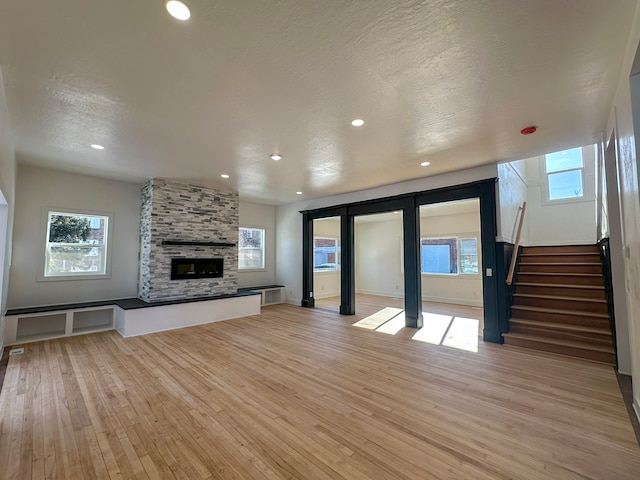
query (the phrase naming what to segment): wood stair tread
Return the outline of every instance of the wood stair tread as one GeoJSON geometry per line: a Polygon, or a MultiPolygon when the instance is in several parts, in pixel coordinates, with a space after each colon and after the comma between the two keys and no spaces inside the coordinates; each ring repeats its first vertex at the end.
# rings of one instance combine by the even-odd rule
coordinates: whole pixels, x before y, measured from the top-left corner
{"type": "Polygon", "coordinates": [[[511,332],[502,334],[505,337],[524,340],[534,342],[552,344],[572,348],[597,352],[608,353],[615,354],[613,347],[604,346],[596,344],[590,344],[574,341],[557,339],[555,338],[535,335],[514,333],[511,332]]]}
{"type": "Polygon", "coordinates": [[[538,307],[523,305],[513,305],[511,309],[534,311],[543,313],[558,314],[566,314],[571,315],[609,319],[609,315],[605,313],[600,313],[586,312],[571,310],[551,308],[542,307],[538,307]]]}
{"type": "Polygon", "coordinates": [[[584,289],[600,290],[604,290],[604,286],[596,285],[590,285],[568,284],[552,284],[544,283],[522,282],[515,282],[516,286],[541,287],[565,288],[584,289]]]}
{"type": "Polygon", "coordinates": [[[565,296],[547,295],[524,293],[515,293],[514,297],[536,298],[550,300],[571,300],[583,302],[602,303],[606,303],[606,299],[595,299],[583,297],[571,297],[565,296]]]}
{"type": "Polygon", "coordinates": [[[568,272],[570,273],[565,272],[559,273],[561,272],[548,272],[550,273],[542,272],[525,272],[519,271],[519,275],[529,275],[552,276],[565,276],[588,277],[597,277],[601,278],[603,274],[595,273],[578,273],[568,272]]]}
{"type": "Polygon", "coordinates": [[[523,319],[511,318],[510,323],[523,326],[535,328],[548,328],[554,330],[560,330],[567,333],[574,333],[578,334],[583,333],[591,333],[596,334],[611,335],[609,328],[602,328],[571,324],[566,324],[523,319]]]}
{"type": "Polygon", "coordinates": [[[522,262],[519,264],[522,266],[538,266],[542,265],[547,266],[601,266],[600,262],[528,262],[524,263],[522,262]]]}

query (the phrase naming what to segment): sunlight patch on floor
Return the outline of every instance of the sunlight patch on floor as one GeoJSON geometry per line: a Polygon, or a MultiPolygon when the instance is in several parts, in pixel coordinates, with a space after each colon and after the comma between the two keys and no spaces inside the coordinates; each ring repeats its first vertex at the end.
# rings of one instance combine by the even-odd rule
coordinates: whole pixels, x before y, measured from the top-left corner
{"type": "Polygon", "coordinates": [[[387,334],[394,335],[400,331],[401,329],[405,327],[405,315],[402,309],[401,312],[396,316],[376,329],[377,332],[385,333],[387,334]]]}
{"type": "Polygon", "coordinates": [[[353,324],[353,326],[372,330],[376,330],[382,325],[389,321],[403,312],[403,309],[399,308],[386,307],[381,310],[353,324]]]}
{"type": "Polygon", "coordinates": [[[479,320],[461,317],[453,317],[449,315],[441,315],[423,312],[424,326],[413,335],[412,339],[432,344],[445,346],[462,350],[473,352],[478,352],[478,338],[479,320]]]}
{"type": "MultiPolygon", "coordinates": [[[[431,344],[444,346],[472,352],[478,352],[478,342],[479,320],[469,318],[423,312],[423,327],[413,335],[411,339],[431,344]]],[[[405,314],[402,308],[385,307],[377,312],[356,322],[353,326],[387,334],[394,335],[405,327],[405,314]]]]}
{"type": "Polygon", "coordinates": [[[473,319],[460,317],[455,317],[445,337],[442,342],[442,345],[462,350],[473,352],[478,352],[478,334],[479,322],[477,319],[473,319]]]}
{"type": "Polygon", "coordinates": [[[454,317],[450,315],[445,315],[423,312],[423,327],[416,332],[412,339],[438,345],[440,345],[454,317]]]}

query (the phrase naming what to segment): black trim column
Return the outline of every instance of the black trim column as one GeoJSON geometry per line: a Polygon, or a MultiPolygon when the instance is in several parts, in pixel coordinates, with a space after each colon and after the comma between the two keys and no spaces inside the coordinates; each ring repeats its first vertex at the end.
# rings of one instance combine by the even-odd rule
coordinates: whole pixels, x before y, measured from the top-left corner
{"type": "Polygon", "coordinates": [[[355,248],[355,240],[354,217],[353,215],[342,214],[340,218],[341,234],[341,297],[340,314],[349,315],[355,314],[355,262],[354,258],[355,248]]]}
{"type": "Polygon", "coordinates": [[[414,204],[403,208],[404,236],[403,235],[404,263],[404,274],[405,294],[404,298],[405,308],[405,326],[415,328],[422,328],[423,324],[422,307],[420,249],[420,216],[419,209],[414,204]]]}
{"type": "Polygon", "coordinates": [[[482,268],[481,273],[483,281],[483,296],[484,318],[483,340],[495,343],[503,343],[502,332],[500,324],[500,314],[499,305],[504,305],[504,298],[499,301],[498,294],[497,282],[506,280],[498,277],[496,254],[497,216],[496,215],[496,194],[495,181],[487,181],[478,184],[480,203],[481,229],[482,259],[482,268]]]}
{"type": "Polygon", "coordinates": [[[302,307],[311,308],[315,307],[315,301],[313,295],[313,220],[309,212],[302,212],[303,218],[303,226],[302,237],[303,245],[302,249],[303,253],[303,263],[302,268],[303,272],[302,285],[303,289],[302,294],[303,296],[301,304],[302,307]]]}

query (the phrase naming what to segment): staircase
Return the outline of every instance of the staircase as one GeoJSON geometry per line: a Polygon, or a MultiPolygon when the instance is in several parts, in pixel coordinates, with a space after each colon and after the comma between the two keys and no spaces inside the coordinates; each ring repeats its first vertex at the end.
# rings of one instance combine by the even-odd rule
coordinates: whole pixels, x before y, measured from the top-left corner
{"type": "Polygon", "coordinates": [[[616,363],[600,258],[597,246],[522,247],[513,301],[509,332],[503,335],[505,344],[557,353],[612,365],[616,363]]]}

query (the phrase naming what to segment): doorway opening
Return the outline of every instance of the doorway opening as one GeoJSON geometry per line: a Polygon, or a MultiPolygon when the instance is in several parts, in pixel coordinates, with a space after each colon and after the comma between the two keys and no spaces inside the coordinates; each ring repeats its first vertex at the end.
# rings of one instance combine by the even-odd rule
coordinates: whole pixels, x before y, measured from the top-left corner
{"type": "Polygon", "coordinates": [[[340,216],[317,219],[313,221],[313,281],[316,306],[339,312],[341,296],[341,245],[340,216]]]}

